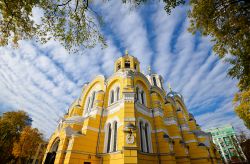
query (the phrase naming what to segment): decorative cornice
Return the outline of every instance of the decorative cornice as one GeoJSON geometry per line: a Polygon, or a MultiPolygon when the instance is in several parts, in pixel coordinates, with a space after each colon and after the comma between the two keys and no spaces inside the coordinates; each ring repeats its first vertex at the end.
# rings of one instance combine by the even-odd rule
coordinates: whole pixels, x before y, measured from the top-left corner
{"type": "Polygon", "coordinates": [[[187,140],[189,141],[185,141],[185,143],[189,143],[198,142],[197,140],[187,140]]]}
{"type": "Polygon", "coordinates": [[[123,96],[124,102],[130,103],[134,103],[135,99],[135,93],[133,92],[123,92],[123,96]]]}
{"type": "Polygon", "coordinates": [[[106,116],[110,114],[112,114],[119,111],[123,105],[124,100],[122,99],[121,99],[116,102],[107,107],[104,111],[103,115],[106,116]]]}
{"type": "MultiPolygon", "coordinates": [[[[97,132],[99,132],[99,130],[100,129],[89,126],[85,126],[81,129],[84,130],[89,130],[97,132]]],[[[103,129],[100,130],[103,134],[104,130],[103,129]]]]}
{"type": "Polygon", "coordinates": [[[174,117],[166,117],[168,118],[164,118],[164,124],[167,125],[177,125],[177,119],[174,117]]]}
{"type": "Polygon", "coordinates": [[[167,130],[165,129],[155,129],[157,130],[152,130],[152,133],[156,133],[163,132],[166,134],[168,134],[167,130]]]}

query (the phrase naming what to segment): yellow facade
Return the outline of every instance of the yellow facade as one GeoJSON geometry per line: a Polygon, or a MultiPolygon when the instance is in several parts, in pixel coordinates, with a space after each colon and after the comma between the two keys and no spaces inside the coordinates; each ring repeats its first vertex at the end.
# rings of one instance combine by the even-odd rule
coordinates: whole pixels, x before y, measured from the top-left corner
{"type": "Polygon", "coordinates": [[[59,123],[57,128],[50,139],[43,162],[48,163],[93,164],[97,163],[108,164],[135,163],[152,164],[157,163],[162,164],[167,163],[171,164],[180,163],[221,163],[219,156],[211,140],[211,136],[200,129],[192,115],[188,113],[181,95],[172,91],[168,93],[164,90],[162,77],[156,74],[150,73],[146,76],[140,72],[140,62],[134,57],[127,54],[115,61],[114,74],[110,77],[98,76],[91,82],[84,85],[81,95],[72,105],[59,123]]]}

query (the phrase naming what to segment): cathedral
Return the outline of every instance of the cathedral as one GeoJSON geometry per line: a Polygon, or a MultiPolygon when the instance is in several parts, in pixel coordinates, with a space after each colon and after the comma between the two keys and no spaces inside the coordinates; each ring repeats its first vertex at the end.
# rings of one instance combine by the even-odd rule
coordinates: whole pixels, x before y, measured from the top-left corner
{"type": "Polygon", "coordinates": [[[73,102],[68,111],[59,122],[57,128],[50,138],[44,158],[43,163],[48,164],[52,163],[79,164],[126,164],[130,163],[149,164],[159,164],[194,163],[198,164],[207,163],[222,163],[219,155],[209,133],[202,131],[192,114],[188,112],[181,94],[174,92],[170,89],[167,93],[163,85],[163,78],[159,75],[150,71],[147,75],[140,72],[140,62],[133,56],[127,54],[117,59],[114,65],[114,74],[107,78],[101,75],[95,77],[91,82],[84,84],[81,94],[78,99],[73,102]]]}

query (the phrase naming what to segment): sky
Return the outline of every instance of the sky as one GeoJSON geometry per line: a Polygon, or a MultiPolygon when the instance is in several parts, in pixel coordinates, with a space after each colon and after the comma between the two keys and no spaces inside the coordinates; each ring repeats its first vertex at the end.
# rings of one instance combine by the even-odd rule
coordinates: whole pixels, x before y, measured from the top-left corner
{"type": "MultiPolygon", "coordinates": [[[[15,49],[9,46],[4,47],[0,47],[0,114],[4,112],[22,109],[28,113],[33,120],[33,126],[39,129],[48,138],[56,128],[58,120],[66,113],[71,103],[80,96],[81,91],[83,84],[90,81],[97,75],[102,74],[108,77],[113,74],[114,61],[119,57],[123,55],[126,49],[132,55],[139,59],[142,73],[147,73],[147,67],[151,66],[152,71],[161,75],[164,79],[164,87],[168,92],[167,84],[170,83],[174,91],[181,93],[189,112],[193,114],[199,125],[204,129],[221,126],[227,124],[232,124],[237,131],[244,131],[249,133],[243,123],[234,113],[232,101],[234,93],[237,92],[237,81],[229,78],[226,72],[231,66],[221,60],[213,53],[212,48],[211,38],[202,36],[198,34],[193,35],[187,31],[190,22],[187,17],[188,5],[175,8],[169,16],[164,10],[164,5],[160,3],[143,5],[137,8],[132,8],[128,5],[124,5],[117,1],[109,1],[105,3],[101,2],[96,2],[91,7],[98,13],[104,16],[104,25],[100,27],[103,34],[107,41],[108,47],[104,49],[99,45],[91,49],[83,49],[76,54],[70,54],[56,41],[51,41],[45,44],[41,44],[31,40],[24,40],[19,42],[19,47],[15,49]]],[[[42,11],[33,8],[34,20],[39,22],[42,11]]]]}

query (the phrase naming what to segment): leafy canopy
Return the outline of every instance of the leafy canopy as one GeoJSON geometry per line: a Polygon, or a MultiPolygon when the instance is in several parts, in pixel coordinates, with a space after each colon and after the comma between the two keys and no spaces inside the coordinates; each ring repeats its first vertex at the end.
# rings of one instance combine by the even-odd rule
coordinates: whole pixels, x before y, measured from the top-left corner
{"type": "Polygon", "coordinates": [[[235,105],[235,111],[238,115],[244,121],[246,126],[250,129],[250,103],[249,105],[250,99],[250,45],[250,1],[244,0],[211,0],[207,1],[203,0],[189,0],[192,7],[189,13],[191,23],[189,31],[194,33],[198,31],[205,35],[210,35],[214,43],[213,50],[223,59],[231,64],[231,67],[228,72],[228,75],[239,80],[238,86],[240,91],[237,94],[236,92],[234,101],[235,105]]]}
{"type": "Polygon", "coordinates": [[[26,126],[22,131],[20,135],[19,141],[18,139],[14,144],[12,154],[17,158],[31,158],[36,152],[39,145],[39,144],[43,142],[42,135],[36,128],[31,128],[30,126],[26,126]]]}
{"type": "Polygon", "coordinates": [[[222,58],[224,58],[230,63],[232,67],[230,68],[228,73],[231,77],[239,79],[239,87],[241,91],[250,87],[250,45],[249,47],[250,39],[250,2],[246,0],[211,0],[207,1],[201,0],[190,0],[190,4],[192,7],[189,13],[189,16],[191,24],[189,30],[194,33],[200,31],[204,35],[210,35],[214,44],[213,50],[222,58]]]}
{"type": "MultiPolygon", "coordinates": [[[[105,40],[103,36],[100,32],[99,25],[102,25],[102,17],[97,14],[91,7],[91,1],[85,0],[15,0],[0,0],[0,46],[4,46],[10,44],[14,46],[18,46],[18,40],[29,39],[34,38],[44,43],[52,39],[59,41],[67,50],[75,50],[80,47],[85,48],[92,48],[99,42],[104,48],[106,45],[105,40]],[[36,24],[32,18],[32,10],[35,6],[43,11],[42,22],[41,24],[36,24]]],[[[172,9],[181,4],[184,4],[185,0],[162,0],[165,4],[165,9],[169,14],[172,9]]],[[[123,3],[128,3],[137,6],[148,1],[149,0],[122,0],[123,3]]]]}
{"type": "Polygon", "coordinates": [[[0,161],[4,163],[6,163],[12,159],[13,159],[12,151],[13,147],[13,143],[19,140],[20,135],[23,129],[28,126],[31,126],[31,122],[32,122],[31,118],[28,116],[26,112],[22,111],[18,111],[16,112],[9,112],[3,113],[0,117],[0,161]]]}
{"type": "Polygon", "coordinates": [[[250,89],[249,89],[246,91],[235,94],[234,100],[235,110],[235,111],[238,115],[244,122],[247,128],[248,127],[250,130],[250,89]]]}

